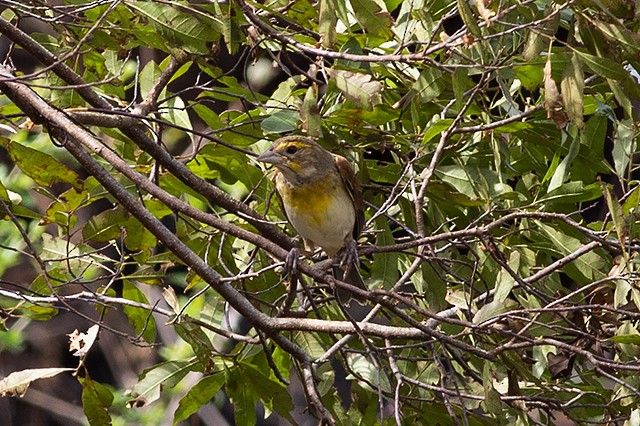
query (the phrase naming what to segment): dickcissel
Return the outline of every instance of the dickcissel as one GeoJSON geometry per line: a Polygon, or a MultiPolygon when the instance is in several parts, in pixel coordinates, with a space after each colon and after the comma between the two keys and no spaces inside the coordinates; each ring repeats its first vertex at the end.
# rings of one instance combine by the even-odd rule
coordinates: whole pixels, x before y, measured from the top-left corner
{"type": "Polygon", "coordinates": [[[298,233],[305,241],[305,245],[311,244],[321,247],[328,256],[334,257],[345,247],[342,268],[334,268],[334,273],[343,272],[336,278],[364,289],[366,288],[357,269],[357,260],[356,241],[365,223],[362,192],[354,171],[347,159],[341,156],[332,154],[309,137],[299,136],[287,136],[278,139],[263,153],[258,157],[256,161],[272,164],[276,167],[274,178],[277,196],[288,220],[298,233]]]}

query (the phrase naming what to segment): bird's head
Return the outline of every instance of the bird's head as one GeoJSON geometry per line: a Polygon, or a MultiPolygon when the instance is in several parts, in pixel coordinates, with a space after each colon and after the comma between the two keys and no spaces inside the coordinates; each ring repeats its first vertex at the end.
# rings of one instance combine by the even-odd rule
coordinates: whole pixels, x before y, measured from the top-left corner
{"type": "Polygon", "coordinates": [[[334,160],[332,154],[323,148],[310,138],[302,136],[287,136],[278,139],[263,153],[256,160],[265,163],[273,164],[287,179],[302,182],[324,176],[333,166],[334,160]]]}

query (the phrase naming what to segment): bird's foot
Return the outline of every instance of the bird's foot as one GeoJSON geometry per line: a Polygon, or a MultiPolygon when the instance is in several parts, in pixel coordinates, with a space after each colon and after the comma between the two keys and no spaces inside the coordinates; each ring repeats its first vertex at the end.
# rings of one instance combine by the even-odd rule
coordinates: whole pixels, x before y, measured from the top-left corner
{"type": "Polygon", "coordinates": [[[340,267],[342,268],[354,266],[357,268],[359,267],[359,258],[357,248],[357,244],[355,240],[350,240],[346,242],[346,243],[340,259],[340,267]]]}
{"type": "Polygon", "coordinates": [[[291,276],[296,273],[300,252],[298,248],[292,248],[286,256],[284,266],[286,270],[288,275],[291,276]]]}

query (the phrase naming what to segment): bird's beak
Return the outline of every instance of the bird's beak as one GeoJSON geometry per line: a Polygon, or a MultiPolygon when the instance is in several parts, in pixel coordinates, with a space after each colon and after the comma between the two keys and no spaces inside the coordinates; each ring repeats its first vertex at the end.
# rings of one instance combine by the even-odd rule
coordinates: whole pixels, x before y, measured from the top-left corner
{"type": "Polygon", "coordinates": [[[281,156],[277,154],[270,150],[267,150],[256,158],[257,161],[276,165],[282,164],[283,160],[281,156]]]}

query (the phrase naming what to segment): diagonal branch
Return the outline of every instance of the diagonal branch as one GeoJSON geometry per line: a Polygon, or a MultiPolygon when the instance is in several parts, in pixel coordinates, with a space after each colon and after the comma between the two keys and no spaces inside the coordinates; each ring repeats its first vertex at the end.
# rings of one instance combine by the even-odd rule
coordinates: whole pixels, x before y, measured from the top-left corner
{"type": "MultiPolygon", "coordinates": [[[[272,241],[287,249],[294,247],[294,242],[276,226],[268,222],[257,212],[245,204],[237,200],[218,188],[195,175],[183,164],[176,160],[160,145],[154,142],[147,134],[145,129],[140,125],[140,121],[133,119],[129,120],[125,119],[118,128],[126,135],[176,177],[195,190],[209,199],[212,203],[240,216],[252,224],[263,235],[272,241]]],[[[35,58],[47,66],[51,66],[54,73],[69,84],[76,86],[77,93],[94,108],[109,110],[115,109],[107,100],[96,93],[92,88],[87,86],[83,78],[65,64],[58,61],[57,57],[50,52],[28,35],[4,19],[0,18],[0,32],[12,41],[23,48],[35,58]]],[[[17,80],[15,76],[5,74],[3,78],[8,82],[17,80]]]]}

